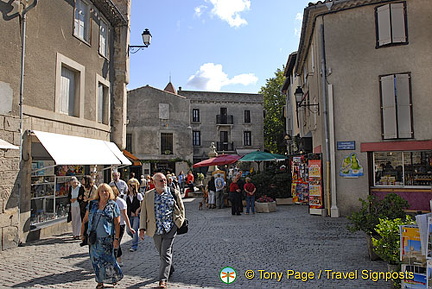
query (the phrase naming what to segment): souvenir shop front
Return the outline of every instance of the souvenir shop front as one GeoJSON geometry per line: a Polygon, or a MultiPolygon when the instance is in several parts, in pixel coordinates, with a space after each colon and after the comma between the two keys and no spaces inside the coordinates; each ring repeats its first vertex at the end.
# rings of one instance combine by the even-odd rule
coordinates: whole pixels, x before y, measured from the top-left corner
{"type": "Polygon", "coordinates": [[[322,160],[321,154],[310,153],[291,157],[291,166],[292,178],[291,193],[293,197],[293,202],[297,204],[305,204],[309,205],[309,213],[316,215],[324,215],[323,185],[322,174],[322,160]]]}
{"type": "Polygon", "coordinates": [[[410,210],[417,211],[431,211],[432,189],[432,141],[409,141],[405,142],[396,142],[383,145],[380,143],[368,143],[362,144],[362,151],[368,152],[370,174],[370,194],[382,197],[389,193],[396,193],[408,201],[410,205],[410,210]]]}
{"type": "MultiPolygon", "coordinates": [[[[31,204],[30,209],[30,231],[35,230],[40,230],[47,227],[51,224],[66,223],[66,219],[69,209],[69,203],[68,196],[70,181],[72,176],[76,176],[80,182],[84,175],[91,175],[94,179],[96,185],[100,183],[110,181],[110,173],[112,168],[130,165],[131,163],[123,154],[114,143],[95,139],[50,133],[32,130],[30,134],[31,142],[31,148],[32,164],[30,177],[31,181],[30,188],[30,200],[31,204]]],[[[41,236],[40,231],[36,235],[41,236]]]]}

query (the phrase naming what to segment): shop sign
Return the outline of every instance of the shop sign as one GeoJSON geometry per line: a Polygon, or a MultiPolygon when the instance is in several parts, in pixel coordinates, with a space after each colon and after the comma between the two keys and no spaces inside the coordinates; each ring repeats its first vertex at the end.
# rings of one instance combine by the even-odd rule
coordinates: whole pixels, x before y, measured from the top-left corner
{"type": "Polygon", "coordinates": [[[337,150],[355,150],[355,141],[337,141],[337,150]]]}

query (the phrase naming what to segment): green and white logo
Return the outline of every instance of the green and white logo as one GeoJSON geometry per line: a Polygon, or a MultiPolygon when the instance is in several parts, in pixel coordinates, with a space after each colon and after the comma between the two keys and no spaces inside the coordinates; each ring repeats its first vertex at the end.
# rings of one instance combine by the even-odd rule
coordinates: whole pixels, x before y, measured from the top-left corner
{"type": "Polygon", "coordinates": [[[237,274],[235,270],[231,267],[224,267],[220,272],[220,277],[221,281],[227,284],[229,284],[233,283],[236,279],[237,278],[237,274]]]}

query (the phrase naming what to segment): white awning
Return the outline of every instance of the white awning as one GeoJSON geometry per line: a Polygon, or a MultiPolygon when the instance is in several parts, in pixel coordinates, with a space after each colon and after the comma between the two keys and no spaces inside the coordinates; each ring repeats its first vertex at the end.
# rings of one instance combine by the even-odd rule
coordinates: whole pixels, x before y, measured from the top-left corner
{"type": "Polygon", "coordinates": [[[12,144],[4,140],[0,139],[0,149],[4,149],[8,150],[9,149],[19,149],[19,147],[12,144]]]}
{"type": "Polygon", "coordinates": [[[122,153],[114,143],[106,141],[74,136],[64,135],[33,130],[32,131],[55,162],[56,165],[130,165],[131,163],[122,153]]]}

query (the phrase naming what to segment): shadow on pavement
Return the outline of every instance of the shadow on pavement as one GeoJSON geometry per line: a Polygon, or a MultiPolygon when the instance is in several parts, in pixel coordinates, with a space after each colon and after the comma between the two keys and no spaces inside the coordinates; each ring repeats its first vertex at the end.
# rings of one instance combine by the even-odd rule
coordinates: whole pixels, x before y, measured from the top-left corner
{"type": "Polygon", "coordinates": [[[82,270],[75,270],[71,271],[57,274],[53,274],[31,279],[27,281],[13,285],[12,288],[28,288],[36,286],[44,286],[73,283],[77,281],[94,279],[94,273],[82,270]]]}

